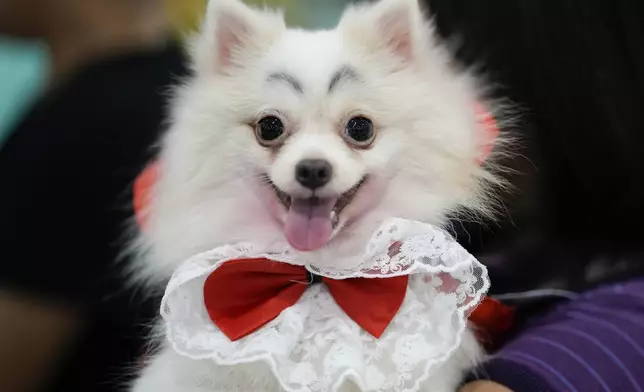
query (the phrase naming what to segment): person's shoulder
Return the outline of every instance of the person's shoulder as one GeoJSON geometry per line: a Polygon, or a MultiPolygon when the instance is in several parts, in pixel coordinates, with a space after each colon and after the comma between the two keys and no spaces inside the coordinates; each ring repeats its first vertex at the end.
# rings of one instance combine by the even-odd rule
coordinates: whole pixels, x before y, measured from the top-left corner
{"type": "Polygon", "coordinates": [[[49,104],[54,106],[56,110],[79,122],[95,123],[93,125],[109,124],[114,132],[127,127],[129,123],[147,121],[153,125],[163,118],[172,87],[187,74],[184,52],[177,43],[169,43],[162,47],[102,59],[86,66],[50,99],[49,104]]]}
{"type": "MultiPolygon", "coordinates": [[[[116,100],[112,103],[127,102],[135,102],[134,100],[143,96],[163,99],[166,94],[168,88],[178,82],[187,73],[186,60],[184,52],[180,44],[172,41],[161,46],[101,59],[89,64],[77,73],[66,87],[66,95],[72,97],[87,98],[87,95],[105,100],[116,100]]],[[[138,101],[136,107],[147,103],[138,101]]],[[[125,107],[124,104],[117,107],[125,107]]]]}

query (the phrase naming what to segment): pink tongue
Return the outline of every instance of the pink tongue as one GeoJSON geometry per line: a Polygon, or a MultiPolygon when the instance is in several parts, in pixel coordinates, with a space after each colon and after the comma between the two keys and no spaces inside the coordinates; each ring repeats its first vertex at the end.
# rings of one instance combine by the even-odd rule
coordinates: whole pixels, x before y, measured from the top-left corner
{"type": "Polygon", "coordinates": [[[285,234],[292,247],[301,251],[312,251],[322,247],[328,242],[332,232],[331,212],[336,202],[335,198],[329,199],[292,199],[291,205],[287,214],[285,226],[285,234]]]}

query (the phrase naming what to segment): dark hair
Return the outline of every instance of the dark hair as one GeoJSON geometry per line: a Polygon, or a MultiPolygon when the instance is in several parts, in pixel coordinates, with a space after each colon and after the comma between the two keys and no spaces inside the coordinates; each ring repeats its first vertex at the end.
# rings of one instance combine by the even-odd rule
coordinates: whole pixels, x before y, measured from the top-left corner
{"type": "Polygon", "coordinates": [[[536,269],[555,268],[563,274],[579,277],[591,261],[601,257],[608,259],[614,266],[624,256],[640,266],[637,255],[644,252],[644,69],[644,2],[637,0],[501,0],[489,1],[467,0],[427,0],[441,35],[460,38],[456,56],[465,64],[481,66],[486,75],[501,86],[495,93],[510,98],[524,108],[520,131],[526,143],[526,155],[537,166],[517,199],[532,202],[524,206],[512,205],[511,215],[514,221],[489,229],[472,226],[467,228],[473,239],[468,245],[475,251],[483,252],[498,248],[521,250],[508,259],[532,256],[533,260],[516,260],[527,274],[534,275],[536,269]],[[548,265],[548,260],[558,260],[556,265],[548,265]],[[560,257],[547,257],[555,251],[560,257]]]}

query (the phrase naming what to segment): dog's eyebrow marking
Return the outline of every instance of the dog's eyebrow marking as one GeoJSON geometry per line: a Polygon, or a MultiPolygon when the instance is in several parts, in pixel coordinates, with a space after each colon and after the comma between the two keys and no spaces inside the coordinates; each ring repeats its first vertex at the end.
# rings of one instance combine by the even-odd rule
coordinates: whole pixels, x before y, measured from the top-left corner
{"type": "Polygon", "coordinates": [[[299,81],[294,77],[286,73],[282,72],[277,72],[269,75],[267,80],[270,82],[284,82],[291,86],[295,91],[299,93],[303,93],[303,88],[299,81]]]}
{"type": "Polygon", "coordinates": [[[360,79],[356,72],[352,68],[348,66],[343,66],[334,74],[330,82],[328,92],[332,92],[336,86],[345,81],[359,81],[360,79]]]}

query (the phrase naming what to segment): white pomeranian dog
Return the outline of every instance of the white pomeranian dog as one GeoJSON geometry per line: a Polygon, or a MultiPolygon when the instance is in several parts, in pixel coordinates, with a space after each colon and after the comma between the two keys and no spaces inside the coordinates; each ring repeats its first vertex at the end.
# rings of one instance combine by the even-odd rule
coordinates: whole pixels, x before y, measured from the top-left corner
{"type": "MultiPolygon", "coordinates": [[[[492,209],[490,185],[498,183],[488,163],[480,164],[481,146],[486,141],[475,108],[481,101],[478,83],[472,75],[455,66],[447,50],[438,43],[432,27],[416,0],[388,0],[348,7],[334,31],[305,31],[286,27],[281,13],[254,9],[237,0],[210,0],[204,25],[192,48],[193,75],[178,89],[172,107],[170,128],[162,141],[158,180],[154,188],[145,230],[138,242],[142,254],[133,274],[153,285],[162,286],[184,259],[217,246],[256,239],[266,242],[286,239],[294,250],[319,266],[346,268],[341,262],[360,252],[383,219],[397,217],[440,225],[453,213],[486,214],[492,209]]],[[[218,367],[211,361],[198,361],[178,356],[166,342],[150,359],[132,389],[136,392],[225,392],[281,391],[268,368],[257,366],[218,367]]],[[[454,392],[467,371],[481,359],[481,348],[470,331],[453,357],[423,384],[423,391],[454,392]]],[[[355,385],[347,384],[342,391],[357,390],[355,385]]]]}

